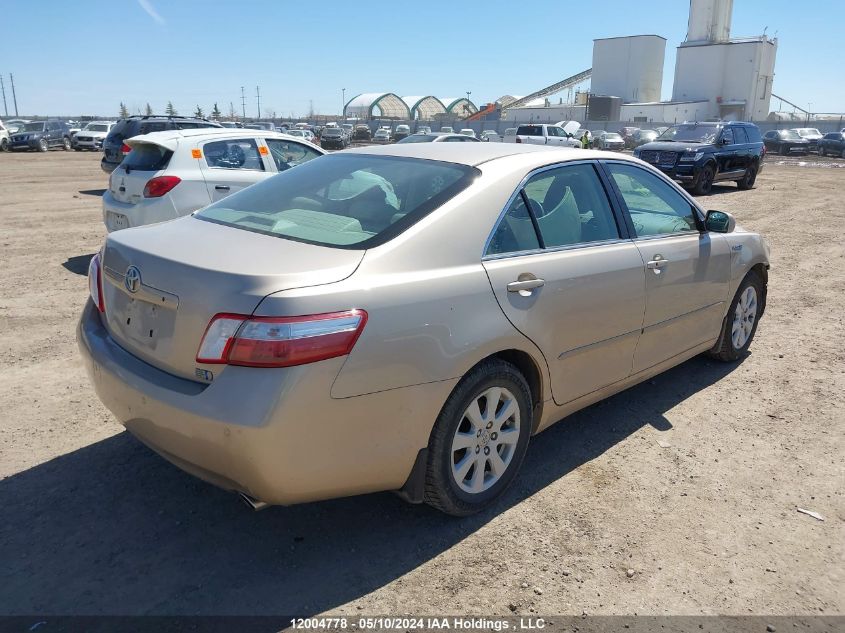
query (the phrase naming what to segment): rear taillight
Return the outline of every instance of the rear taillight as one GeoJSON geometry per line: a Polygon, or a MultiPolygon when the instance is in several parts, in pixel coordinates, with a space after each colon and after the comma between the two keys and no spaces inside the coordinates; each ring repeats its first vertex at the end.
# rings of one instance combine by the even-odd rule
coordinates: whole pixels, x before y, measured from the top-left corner
{"type": "Polygon", "coordinates": [[[102,267],[99,253],[95,254],[91,259],[89,265],[88,273],[89,293],[99,312],[103,313],[105,310],[102,279],[102,267]]]}
{"type": "Polygon", "coordinates": [[[296,317],[253,317],[231,314],[219,314],[212,318],[200,345],[196,359],[200,363],[223,364],[257,367],[285,367],[305,364],[349,354],[367,322],[367,312],[355,309],[347,311],[296,317]]]}
{"type": "Polygon", "coordinates": [[[161,176],[150,179],[146,184],[142,195],[146,198],[156,198],[165,195],[181,182],[181,178],[174,176],[161,176]]]}
{"type": "Polygon", "coordinates": [[[132,150],[132,148],[125,143],[123,143],[120,150],[123,155],[125,155],[129,154],[132,150]]]}

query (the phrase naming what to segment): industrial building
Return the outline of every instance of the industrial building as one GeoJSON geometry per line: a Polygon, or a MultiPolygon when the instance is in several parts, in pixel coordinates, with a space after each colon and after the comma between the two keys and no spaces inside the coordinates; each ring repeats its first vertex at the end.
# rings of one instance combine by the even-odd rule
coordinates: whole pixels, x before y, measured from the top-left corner
{"type": "MultiPolygon", "coordinates": [[[[731,38],[732,0],[691,0],[686,40],[677,48],[672,101],[660,101],[666,39],[658,35],[638,35],[594,40],[592,68],[587,72],[590,80],[589,98],[576,98],[574,103],[533,106],[500,104],[501,117],[515,122],[573,120],[610,120],[670,122],[714,118],[742,120],[765,120],[769,113],[777,45],[777,40],[763,36],[731,38]],[[615,97],[620,105],[617,112],[613,106],[614,101],[615,97]]],[[[564,81],[527,96],[532,99],[549,96],[564,81]]]]}

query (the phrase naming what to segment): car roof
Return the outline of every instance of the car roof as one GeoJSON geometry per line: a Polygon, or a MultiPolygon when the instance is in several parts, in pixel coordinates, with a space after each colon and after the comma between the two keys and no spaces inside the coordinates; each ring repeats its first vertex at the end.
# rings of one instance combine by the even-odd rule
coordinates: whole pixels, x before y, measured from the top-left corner
{"type": "Polygon", "coordinates": [[[149,143],[161,146],[174,151],[180,139],[200,140],[204,137],[215,138],[249,138],[254,137],[288,139],[294,139],[300,142],[306,142],[299,137],[295,137],[282,133],[264,129],[230,128],[194,128],[190,129],[159,131],[133,137],[125,141],[130,147],[137,143],[149,143]]]}
{"type": "Polygon", "coordinates": [[[473,166],[496,160],[513,157],[522,158],[526,163],[539,165],[570,160],[604,159],[639,161],[618,153],[527,144],[477,143],[401,143],[387,146],[370,146],[345,150],[343,153],[367,154],[435,160],[473,166]]]}

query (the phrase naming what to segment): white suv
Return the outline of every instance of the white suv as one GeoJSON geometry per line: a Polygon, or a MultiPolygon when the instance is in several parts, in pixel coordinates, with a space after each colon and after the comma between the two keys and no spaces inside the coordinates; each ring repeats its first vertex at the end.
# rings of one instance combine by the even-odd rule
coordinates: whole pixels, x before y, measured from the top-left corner
{"type": "Polygon", "coordinates": [[[78,151],[87,150],[102,150],[104,140],[115,124],[115,121],[92,121],[87,124],[78,132],[72,138],[72,143],[74,150],[78,151]]]}
{"type": "Polygon", "coordinates": [[[261,130],[213,128],[201,128],[158,132],[136,136],[124,142],[132,149],[110,176],[109,187],[103,196],[103,218],[108,232],[174,219],[191,213],[250,185],[324,154],[323,150],[313,144],[280,133],[261,130]]]}
{"type": "Polygon", "coordinates": [[[8,151],[10,142],[10,134],[8,130],[4,125],[2,121],[0,121],[0,151],[8,151]]]}

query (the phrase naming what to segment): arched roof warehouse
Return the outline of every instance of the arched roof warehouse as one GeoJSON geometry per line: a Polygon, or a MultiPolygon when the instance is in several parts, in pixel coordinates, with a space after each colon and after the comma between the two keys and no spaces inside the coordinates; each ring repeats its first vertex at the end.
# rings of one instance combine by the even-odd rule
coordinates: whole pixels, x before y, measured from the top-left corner
{"type": "Polygon", "coordinates": [[[446,112],[455,115],[464,117],[478,112],[478,107],[466,98],[447,97],[439,99],[446,109],[446,112]]]}
{"type": "Polygon", "coordinates": [[[406,96],[402,99],[408,107],[410,111],[412,119],[429,120],[446,113],[446,109],[443,103],[435,97],[431,96],[406,96]]]}
{"type": "Polygon", "coordinates": [[[393,93],[365,93],[355,97],[347,103],[344,109],[344,117],[356,117],[367,119],[382,117],[386,118],[411,119],[411,110],[402,98],[393,93]]]}

